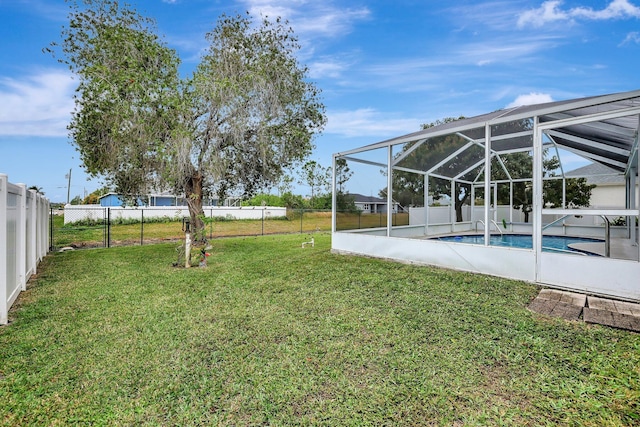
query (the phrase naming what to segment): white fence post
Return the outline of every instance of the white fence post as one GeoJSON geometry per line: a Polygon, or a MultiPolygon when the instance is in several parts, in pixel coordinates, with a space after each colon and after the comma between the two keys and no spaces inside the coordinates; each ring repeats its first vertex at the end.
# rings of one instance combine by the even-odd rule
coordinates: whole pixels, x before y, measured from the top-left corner
{"type": "Polygon", "coordinates": [[[0,174],[0,325],[7,324],[8,322],[8,294],[7,277],[8,273],[7,266],[7,201],[8,189],[7,191],[8,177],[4,174],[0,174]]]}
{"type": "Polygon", "coordinates": [[[24,184],[16,185],[9,183],[7,175],[0,173],[0,325],[8,324],[8,311],[20,292],[26,290],[27,280],[36,272],[37,264],[46,254],[48,250],[49,208],[49,202],[35,191],[27,190],[24,184]]]}
{"type": "Polygon", "coordinates": [[[38,243],[37,248],[37,262],[41,261],[48,252],[52,242],[49,241],[50,237],[50,216],[51,212],[49,202],[43,197],[38,197],[38,211],[37,215],[38,221],[38,234],[37,239],[38,243]]]}
{"type": "Polygon", "coordinates": [[[17,207],[18,211],[17,220],[16,256],[17,270],[16,268],[18,285],[24,292],[26,289],[26,280],[27,266],[26,259],[27,229],[26,225],[27,220],[26,211],[26,184],[16,184],[19,188],[19,193],[17,207]]]}
{"type": "Polygon", "coordinates": [[[26,234],[28,239],[27,244],[26,261],[27,275],[35,274],[37,262],[37,252],[38,248],[37,241],[38,228],[37,226],[38,222],[37,210],[38,206],[37,201],[37,193],[33,190],[28,190],[27,195],[27,227],[26,234]]]}
{"type": "Polygon", "coordinates": [[[37,220],[37,234],[36,238],[37,242],[36,257],[36,264],[43,259],[49,250],[51,242],[49,241],[50,235],[50,217],[51,211],[49,202],[43,197],[37,197],[37,212],[36,216],[37,220]]]}

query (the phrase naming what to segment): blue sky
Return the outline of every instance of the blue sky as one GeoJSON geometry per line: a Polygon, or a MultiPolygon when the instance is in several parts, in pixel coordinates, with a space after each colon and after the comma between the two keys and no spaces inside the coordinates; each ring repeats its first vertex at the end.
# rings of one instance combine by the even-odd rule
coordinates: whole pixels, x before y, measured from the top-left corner
{"type": "MultiPolygon", "coordinates": [[[[552,101],[640,89],[640,0],[562,1],[519,0],[467,1],[396,0],[392,1],[280,0],[133,0],[129,2],[142,14],[156,19],[159,32],[183,60],[181,72],[187,76],[198,62],[199,54],[206,48],[205,33],[212,29],[219,15],[250,11],[254,16],[287,17],[302,45],[298,60],[310,68],[310,77],[321,90],[329,122],[317,140],[313,159],[329,167],[332,154],[419,130],[420,124],[451,116],[472,116],[515,105],[552,101]]],[[[57,39],[67,18],[67,6],[63,0],[0,0],[0,173],[8,174],[11,182],[42,187],[50,201],[67,201],[67,173],[72,170],[71,197],[95,190],[103,184],[98,179],[88,181],[65,130],[73,107],[72,95],[76,84],[68,70],[41,50],[57,39]]]]}

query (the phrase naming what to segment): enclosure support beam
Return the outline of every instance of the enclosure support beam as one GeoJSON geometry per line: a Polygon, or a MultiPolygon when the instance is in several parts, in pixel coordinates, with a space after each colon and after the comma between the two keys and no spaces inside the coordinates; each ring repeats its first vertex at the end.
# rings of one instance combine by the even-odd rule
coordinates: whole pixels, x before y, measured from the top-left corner
{"type": "Polygon", "coordinates": [[[493,213],[492,218],[495,223],[497,220],[498,197],[498,189],[497,184],[493,184],[493,199],[492,197],[493,204],[492,202],[493,209],[492,207],[493,213]]]}
{"type": "Polygon", "coordinates": [[[542,131],[539,126],[539,118],[537,115],[534,119],[533,159],[533,195],[532,199],[533,211],[532,225],[533,231],[532,237],[533,249],[535,253],[535,273],[536,281],[540,282],[541,272],[542,233],[542,188],[543,184],[542,175],[543,153],[542,140],[542,131]]]}
{"type": "Polygon", "coordinates": [[[512,180],[509,184],[509,192],[510,190],[509,197],[509,219],[511,226],[512,231],[513,229],[513,182],[512,180]]]}
{"type": "Polygon", "coordinates": [[[386,233],[387,237],[391,237],[391,231],[393,222],[393,186],[393,172],[392,163],[393,165],[392,145],[388,145],[387,172],[387,231],[386,233]]]}
{"type": "Polygon", "coordinates": [[[337,187],[336,170],[336,157],[335,154],[332,158],[332,222],[331,229],[332,233],[336,233],[337,212],[336,203],[337,205],[336,185],[337,187]]]}
{"type": "MultiPolygon", "coordinates": [[[[635,158],[636,162],[635,167],[631,174],[633,187],[632,188],[632,193],[631,200],[632,204],[631,208],[637,210],[639,214],[640,214],[640,207],[636,198],[637,175],[640,170],[640,156],[636,147],[635,158]]],[[[638,248],[638,260],[640,263],[640,245],[638,241],[637,229],[635,225],[635,221],[627,221],[632,223],[632,231],[631,236],[633,243],[634,241],[638,248]]],[[[640,221],[640,215],[639,216],[635,218],[640,221]]]]}
{"type": "Polygon", "coordinates": [[[407,157],[428,140],[429,139],[424,139],[418,140],[415,144],[400,155],[395,160],[393,164],[396,165],[400,162],[405,158],[407,157]]]}
{"type": "Polygon", "coordinates": [[[460,148],[449,155],[444,159],[437,163],[429,169],[427,171],[428,173],[437,171],[439,168],[445,165],[452,160],[457,156],[461,154],[475,144],[473,143],[475,142],[470,142],[465,145],[461,147],[460,148]]]}
{"type": "MultiPolygon", "coordinates": [[[[632,184],[632,180],[631,175],[635,172],[632,167],[624,177],[625,187],[625,208],[630,210],[633,206],[631,200],[631,193],[636,191],[632,184]]],[[[627,216],[625,220],[626,226],[626,237],[631,239],[631,222],[630,224],[631,217],[627,216]]]]}
{"type": "MultiPolygon", "coordinates": [[[[625,207],[628,209],[638,209],[638,206],[636,198],[636,193],[638,165],[633,165],[630,169],[627,178],[627,193],[628,205],[625,207]]],[[[634,217],[628,216],[626,220],[627,225],[628,237],[632,242],[637,242],[637,233],[635,223],[636,222],[634,217]]]]}
{"type": "Polygon", "coordinates": [[[470,219],[472,227],[474,226],[475,222],[475,218],[474,214],[475,210],[475,198],[476,198],[475,194],[475,190],[476,186],[472,184],[471,187],[471,208],[470,219]]]}
{"type": "Polygon", "coordinates": [[[491,128],[488,122],[485,126],[485,165],[484,194],[484,245],[489,247],[490,239],[490,220],[489,216],[490,210],[491,188],[491,128]]]}
{"type": "Polygon", "coordinates": [[[450,206],[450,210],[449,208],[450,213],[449,217],[451,226],[451,232],[455,232],[456,214],[456,207],[455,209],[456,200],[457,196],[455,190],[456,183],[453,179],[450,182],[450,195],[451,199],[450,206]]]}
{"type": "Polygon", "coordinates": [[[429,202],[428,198],[429,192],[429,175],[425,173],[424,178],[424,205],[425,219],[424,217],[425,225],[425,230],[424,234],[429,236],[429,202]]]}

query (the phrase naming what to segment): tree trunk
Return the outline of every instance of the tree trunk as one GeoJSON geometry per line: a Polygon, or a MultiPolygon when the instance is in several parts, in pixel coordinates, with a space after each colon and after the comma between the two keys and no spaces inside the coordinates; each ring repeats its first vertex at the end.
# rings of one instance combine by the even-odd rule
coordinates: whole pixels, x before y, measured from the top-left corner
{"type": "Polygon", "coordinates": [[[456,201],[455,204],[456,218],[456,222],[461,222],[463,221],[462,210],[463,202],[461,201],[456,201]]]}
{"type": "Polygon", "coordinates": [[[465,186],[461,186],[459,190],[458,189],[458,194],[464,187],[465,191],[463,198],[460,201],[460,195],[457,196],[455,201],[456,221],[457,222],[462,222],[463,220],[462,211],[462,207],[467,201],[470,197],[470,193],[469,189],[465,186]]]}
{"type": "Polygon", "coordinates": [[[203,222],[204,212],[202,207],[203,193],[203,178],[201,173],[197,172],[190,177],[188,179],[185,186],[185,195],[190,215],[192,237],[195,242],[204,242],[205,238],[204,221],[203,222]]]}

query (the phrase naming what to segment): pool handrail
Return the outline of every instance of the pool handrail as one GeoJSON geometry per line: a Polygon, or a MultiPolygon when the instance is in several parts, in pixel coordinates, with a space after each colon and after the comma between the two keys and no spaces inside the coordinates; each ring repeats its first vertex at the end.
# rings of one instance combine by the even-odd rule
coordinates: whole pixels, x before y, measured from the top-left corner
{"type": "Polygon", "coordinates": [[[604,219],[605,223],[605,257],[610,258],[610,222],[608,218],[604,215],[599,215],[604,219]]]}
{"type": "Polygon", "coordinates": [[[542,227],[542,231],[543,231],[547,228],[548,228],[553,225],[560,221],[564,220],[566,218],[572,215],[565,215],[547,224],[542,227]]]}
{"type": "MultiPolygon", "coordinates": [[[[606,215],[598,215],[605,220],[605,257],[610,258],[610,222],[606,215]]],[[[542,231],[560,221],[573,214],[567,214],[555,220],[550,223],[543,226],[542,231]]]]}
{"type": "Polygon", "coordinates": [[[492,222],[495,226],[497,230],[500,234],[501,235],[503,235],[503,233],[500,229],[498,225],[495,220],[491,220],[491,224],[492,222]]]}
{"type": "MultiPolygon", "coordinates": [[[[490,222],[494,224],[497,230],[500,234],[501,235],[503,235],[503,233],[500,229],[496,221],[492,220],[490,222]]],[[[483,220],[476,220],[476,232],[478,231],[478,227],[477,226],[478,222],[482,224],[484,229],[485,225],[485,224],[483,220]]]]}

